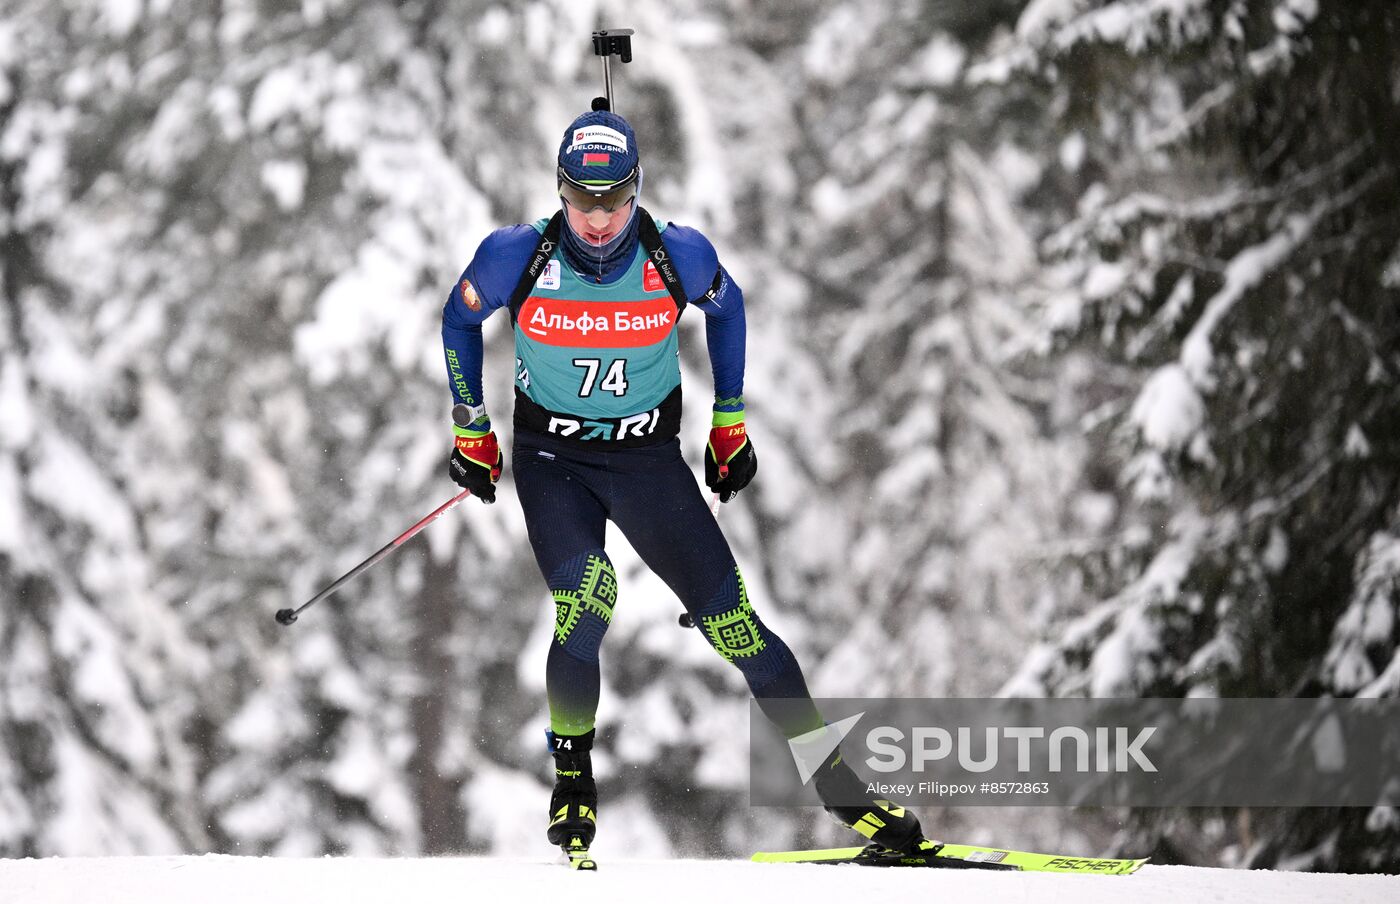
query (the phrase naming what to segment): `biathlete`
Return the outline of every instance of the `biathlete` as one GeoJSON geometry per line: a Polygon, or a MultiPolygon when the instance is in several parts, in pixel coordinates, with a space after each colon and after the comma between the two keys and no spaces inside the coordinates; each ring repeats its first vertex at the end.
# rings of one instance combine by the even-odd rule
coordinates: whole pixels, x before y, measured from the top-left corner
{"type": "MultiPolygon", "coordinates": [[[[491,504],[504,461],[482,399],[482,322],[499,308],[508,311],[515,337],[514,477],[534,554],[556,604],[555,636],[547,659],[548,734],[557,772],[547,830],[550,842],[571,849],[586,849],[595,835],[598,804],[590,759],[600,687],[599,651],[619,596],[616,575],[604,548],[605,522],[614,522],[647,565],[672,589],[715,652],[741,670],[756,700],[811,700],[803,675],[787,645],[762,622],[751,603],[734,557],[682,455],[680,446],[681,394],[677,322],[687,307],[703,313],[716,397],[704,464],[706,485],[727,503],[754,478],[758,460],[744,423],[745,320],[743,294],[700,231],[655,220],[638,204],[643,178],[635,133],[625,118],[597,108],[572,122],[559,146],[557,175],[561,209],[549,218],[496,230],[485,239],[452,289],[443,312],[442,334],[454,402],[455,442],[448,467],[453,481],[491,504]]],[[[815,775],[816,789],[832,815],[883,847],[909,850],[922,838],[914,814],[872,796],[835,752],[815,775]]],[[[815,705],[767,713],[790,739],[823,726],[815,705]]]]}

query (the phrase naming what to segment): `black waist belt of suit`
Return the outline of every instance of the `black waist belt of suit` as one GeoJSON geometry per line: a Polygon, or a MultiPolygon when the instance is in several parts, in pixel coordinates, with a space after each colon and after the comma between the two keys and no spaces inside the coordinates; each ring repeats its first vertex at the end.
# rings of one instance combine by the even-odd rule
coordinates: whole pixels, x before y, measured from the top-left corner
{"type": "Polygon", "coordinates": [[[681,418],[681,387],[677,386],[656,408],[617,418],[590,418],[579,415],[552,411],[537,404],[518,388],[515,392],[514,426],[516,430],[544,434],[556,439],[594,449],[621,449],[660,444],[678,435],[681,418]]]}

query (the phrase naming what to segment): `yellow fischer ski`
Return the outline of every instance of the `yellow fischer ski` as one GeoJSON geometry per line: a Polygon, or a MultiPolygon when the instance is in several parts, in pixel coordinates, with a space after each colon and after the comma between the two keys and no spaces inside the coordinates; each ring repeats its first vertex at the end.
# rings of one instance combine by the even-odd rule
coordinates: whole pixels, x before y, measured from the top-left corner
{"type": "Polygon", "coordinates": [[[1069,874],[1127,875],[1136,871],[1148,860],[1081,857],[1008,850],[994,847],[951,844],[925,840],[915,852],[893,851],[875,846],[779,852],[757,852],[751,858],[754,862],[775,863],[854,864],[865,866],[963,868],[1043,872],[1069,874]]]}

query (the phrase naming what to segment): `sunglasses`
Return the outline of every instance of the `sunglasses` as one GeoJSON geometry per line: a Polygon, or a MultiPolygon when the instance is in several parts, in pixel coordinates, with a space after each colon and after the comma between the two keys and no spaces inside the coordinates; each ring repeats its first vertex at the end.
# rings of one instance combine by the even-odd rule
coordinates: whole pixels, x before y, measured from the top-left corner
{"type": "Polygon", "coordinates": [[[559,184],[559,195],[572,207],[581,212],[587,213],[599,207],[608,213],[615,213],[637,196],[638,180],[634,178],[625,185],[601,192],[583,187],[565,179],[561,172],[559,184]]]}

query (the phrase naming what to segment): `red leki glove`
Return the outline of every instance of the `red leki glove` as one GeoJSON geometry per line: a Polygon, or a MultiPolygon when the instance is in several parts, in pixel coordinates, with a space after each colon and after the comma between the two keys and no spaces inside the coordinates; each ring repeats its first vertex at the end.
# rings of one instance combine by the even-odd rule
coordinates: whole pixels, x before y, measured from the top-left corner
{"type": "Polygon", "coordinates": [[[454,448],[449,464],[449,475],[461,487],[471,490],[473,495],[488,504],[495,501],[495,482],[502,476],[503,460],[494,431],[481,432],[454,426],[455,439],[454,448]]]}
{"type": "Polygon", "coordinates": [[[752,442],[747,436],[742,411],[726,416],[717,413],[716,420],[728,420],[737,417],[732,423],[712,427],[706,449],[705,462],[705,482],[710,489],[720,495],[721,502],[727,502],[750,482],[756,472],[757,461],[752,442]]]}

